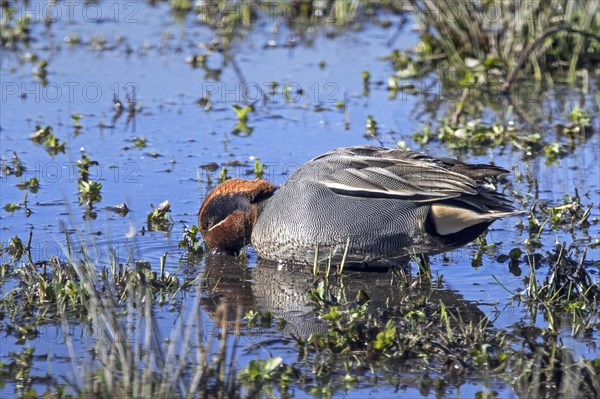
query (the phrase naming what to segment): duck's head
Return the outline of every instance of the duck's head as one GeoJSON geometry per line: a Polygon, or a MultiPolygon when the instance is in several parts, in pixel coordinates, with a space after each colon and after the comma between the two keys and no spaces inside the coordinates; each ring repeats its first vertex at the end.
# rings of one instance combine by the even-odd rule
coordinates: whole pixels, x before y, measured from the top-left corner
{"type": "Polygon", "coordinates": [[[250,242],[252,230],[257,218],[260,204],[274,193],[277,187],[265,180],[252,180],[232,179],[226,181],[218,186],[207,196],[199,210],[198,219],[198,225],[206,243],[209,248],[224,250],[230,252],[237,252],[250,242]]]}

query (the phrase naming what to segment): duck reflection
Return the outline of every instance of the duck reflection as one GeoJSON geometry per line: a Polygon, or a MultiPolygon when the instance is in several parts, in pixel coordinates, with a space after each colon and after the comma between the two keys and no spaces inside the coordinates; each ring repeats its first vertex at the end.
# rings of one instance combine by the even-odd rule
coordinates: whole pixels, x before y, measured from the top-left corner
{"type": "MultiPolygon", "coordinates": [[[[202,301],[202,305],[214,319],[220,305],[225,305],[228,322],[237,322],[248,311],[270,312],[275,318],[283,318],[286,322],[282,332],[305,338],[312,333],[326,333],[326,327],[314,314],[314,307],[308,299],[307,292],[317,286],[319,279],[314,277],[305,266],[284,265],[271,261],[259,259],[255,267],[248,267],[248,260],[221,253],[207,253],[205,259],[205,280],[208,294],[202,301]]],[[[360,295],[366,294],[369,298],[368,305],[370,309],[382,308],[398,306],[407,301],[420,301],[435,304],[443,303],[449,312],[464,322],[478,323],[486,317],[475,303],[466,300],[459,294],[451,290],[433,288],[424,284],[414,287],[406,287],[404,274],[401,270],[388,268],[377,271],[345,271],[341,277],[329,277],[328,282],[330,291],[343,303],[354,301],[360,295]]]]}

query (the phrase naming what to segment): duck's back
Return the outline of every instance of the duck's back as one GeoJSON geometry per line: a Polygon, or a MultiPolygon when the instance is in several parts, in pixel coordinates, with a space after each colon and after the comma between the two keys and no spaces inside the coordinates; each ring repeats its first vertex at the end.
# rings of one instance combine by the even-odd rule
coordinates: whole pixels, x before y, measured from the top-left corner
{"type": "Polygon", "coordinates": [[[430,214],[432,204],[464,205],[488,210],[508,212],[513,211],[504,198],[480,184],[478,180],[504,171],[493,166],[483,165],[467,165],[455,160],[437,159],[415,152],[373,147],[353,147],[338,149],[311,160],[295,171],[270,199],[262,207],[252,234],[252,244],[259,256],[269,259],[313,263],[317,249],[320,260],[332,259],[339,262],[348,246],[346,261],[351,262],[368,263],[382,261],[399,261],[418,254],[428,254],[446,251],[471,241],[484,231],[494,219],[471,226],[455,234],[438,235],[430,214]],[[461,199],[461,195],[467,195],[469,199],[461,199]]]}

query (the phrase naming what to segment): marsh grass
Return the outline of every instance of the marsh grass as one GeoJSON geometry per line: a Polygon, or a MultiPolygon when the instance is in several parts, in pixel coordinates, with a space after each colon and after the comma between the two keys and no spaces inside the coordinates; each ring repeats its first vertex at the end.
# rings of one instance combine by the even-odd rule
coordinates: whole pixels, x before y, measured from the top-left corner
{"type": "MultiPolygon", "coordinates": [[[[145,271],[134,273],[119,274],[119,278],[102,282],[94,261],[83,246],[78,258],[73,257],[74,251],[68,250],[68,262],[72,265],[83,288],[89,295],[83,304],[96,331],[97,339],[93,346],[93,355],[90,362],[76,356],[71,341],[67,339],[76,377],[70,384],[79,396],[108,398],[119,397],[145,398],[198,397],[212,396],[219,397],[236,397],[239,393],[239,386],[235,379],[234,368],[236,343],[230,357],[226,345],[229,335],[227,324],[227,310],[224,306],[215,313],[216,325],[221,329],[210,332],[202,319],[200,302],[202,285],[197,282],[195,299],[188,311],[187,317],[178,318],[166,336],[160,327],[154,311],[156,290],[161,289],[179,291],[177,285],[164,271],[165,255],[161,259],[161,270],[159,275],[145,271]]],[[[63,316],[62,323],[68,327],[69,321],[63,316]]],[[[114,264],[109,269],[116,270],[118,265],[114,264]]]]}
{"type": "MultiPolygon", "coordinates": [[[[240,393],[233,369],[235,351],[229,356],[226,343],[229,335],[227,324],[226,308],[220,308],[216,315],[218,325],[222,329],[204,336],[205,327],[200,314],[199,291],[186,319],[179,318],[167,336],[159,328],[153,309],[152,291],[148,285],[142,284],[130,291],[125,308],[114,301],[114,295],[100,295],[96,290],[87,303],[89,316],[95,323],[99,339],[94,345],[94,354],[90,368],[82,367],[86,361],[75,356],[76,382],[70,385],[80,396],[106,397],[160,398],[183,397],[235,397],[240,393]]],[[[92,275],[82,266],[79,270],[88,289],[93,290],[92,275]]]]}
{"type": "Polygon", "coordinates": [[[568,81],[573,82],[580,68],[593,70],[599,61],[600,47],[600,4],[595,1],[565,0],[554,0],[535,2],[494,1],[488,2],[459,1],[448,5],[432,0],[409,0],[424,23],[422,36],[432,58],[441,59],[433,55],[439,54],[448,64],[461,70],[463,74],[463,79],[470,80],[477,77],[479,67],[490,73],[496,72],[505,78],[504,89],[508,89],[520,72],[541,81],[546,73],[565,72],[568,81]]]}
{"type": "Polygon", "coordinates": [[[510,361],[510,371],[508,375],[512,378],[514,390],[524,397],[537,398],[551,397],[568,398],[596,398],[600,393],[600,364],[596,361],[575,360],[569,350],[560,344],[556,335],[550,334],[535,334],[542,331],[532,331],[525,329],[516,331],[524,341],[519,351],[523,356],[511,356],[510,361]]]}
{"type": "MultiPolygon", "coordinates": [[[[438,134],[428,125],[412,137],[424,148],[431,140],[438,140],[454,151],[467,148],[477,154],[483,154],[490,146],[501,147],[509,143],[516,149],[523,151],[527,159],[541,154],[546,156],[548,164],[557,162],[570,154],[593,133],[593,127],[574,119],[557,125],[558,139],[550,140],[549,135],[530,129],[548,116],[539,108],[528,105],[534,97],[543,102],[545,93],[569,86],[585,93],[596,91],[600,49],[600,2],[582,0],[515,1],[503,0],[482,2],[464,1],[448,3],[431,0],[409,0],[410,7],[405,7],[420,24],[420,42],[412,49],[395,49],[382,59],[389,63],[393,72],[386,80],[390,99],[395,99],[401,92],[403,96],[419,94],[424,101],[423,112],[436,119],[442,118],[438,134]],[[495,110],[499,116],[505,108],[507,122],[485,120],[487,111],[495,110]],[[428,78],[434,76],[433,83],[428,83],[428,78]],[[429,95],[440,90],[442,95],[429,95]]],[[[560,104],[561,96],[553,96],[553,102],[560,104]]]]}
{"type": "MultiPolygon", "coordinates": [[[[46,261],[34,262],[30,251],[31,237],[27,245],[19,239],[13,239],[13,267],[7,271],[18,281],[14,287],[3,294],[0,304],[0,313],[5,321],[1,326],[5,333],[16,337],[24,343],[39,336],[46,323],[61,325],[72,366],[71,376],[56,378],[49,376],[48,385],[53,387],[56,395],[69,396],[73,393],[78,397],[97,397],[101,398],[128,397],[136,398],[209,397],[229,398],[238,396],[240,387],[235,366],[239,327],[231,330],[226,307],[220,307],[211,316],[215,319],[207,324],[200,305],[203,283],[198,279],[180,284],[178,278],[164,271],[165,256],[161,257],[160,273],[153,272],[149,263],[137,261],[132,266],[119,264],[108,249],[105,258],[95,259],[91,254],[98,250],[98,244],[80,234],[70,237],[67,232],[63,247],[64,258],[54,257],[46,261]],[[183,291],[191,291],[194,281],[196,285],[195,296],[185,317],[180,317],[167,330],[160,324],[154,309],[164,296],[173,299],[183,291]],[[70,334],[81,327],[85,332],[86,340],[78,339],[70,334]]],[[[33,350],[11,355],[14,361],[0,364],[0,378],[17,381],[21,394],[37,396],[33,384],[41,379],[30,375],[33,350]]]]}
{"type": "Polygon", "coordinates": [[[593,330],[597,325],[597,321],[600,316],[600,286],[589,273],[586,267],[586,250],[579,261],[575,261],[564,245],[560,245],[545,258],[528,253],[526,257],[530,271],[526,279],[527,285],[523,292],[516,297],[525,302],[534,318],[540,310],[548,323],[548,331],[557,335],[564,327],[569,327],[571,335],[575,337],[593,330]],[[541,262],[547,262],[551,268],[549,272],[541,281],[535,273],[541,262]]]}

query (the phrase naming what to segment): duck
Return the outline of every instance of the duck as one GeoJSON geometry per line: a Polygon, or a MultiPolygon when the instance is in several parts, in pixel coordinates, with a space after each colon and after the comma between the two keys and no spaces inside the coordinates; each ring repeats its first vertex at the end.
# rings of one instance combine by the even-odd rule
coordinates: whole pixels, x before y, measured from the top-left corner
{"type": "Polygon", "coordinates": [[[220,184],[206,196],[198,212],[198,226],[207,246],[213,250],[238,253],[250,243],[259,258],[287,263],[341,262],[364,265],[399,264],[417,256],[427,256],[446,252],[465,245],[480,236],[495,220],[524,213],[512,206],[512,202],[492,185],[509,170],[490,164],[469,164],[452,158],[434,157],[417,151],[371,146],[355,146],[338,148],[316,157],[300,166],[279,187],[266,180],[229,179],[220,184]]]}

